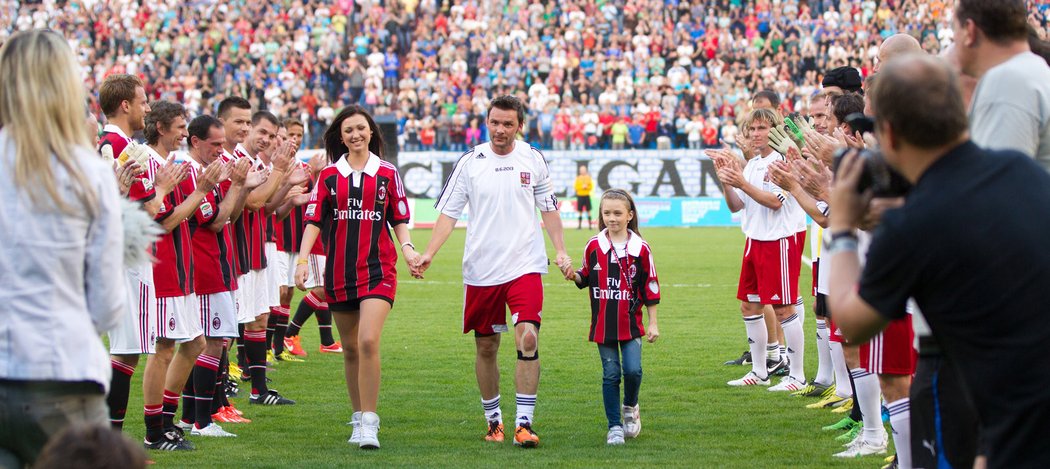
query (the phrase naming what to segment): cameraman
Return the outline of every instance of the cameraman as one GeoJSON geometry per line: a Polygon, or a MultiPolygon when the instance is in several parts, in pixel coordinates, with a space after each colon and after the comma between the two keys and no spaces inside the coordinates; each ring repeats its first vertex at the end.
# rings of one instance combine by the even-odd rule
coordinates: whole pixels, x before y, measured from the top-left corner
{"type": "Polygon", "coordinates": [[[1050,362],[1038,355],[1039,346],[1050,341],[1050,327],[1045,320],[1047,306],[1043,293],[1050,280],[1050,246],[1044,239],[1050,228],[1050,177],[1028,158],[1017,152],[983,150],[968,140],[966,112],[956,76],[942,60],[917,54],[893,60],[882,68],[872,96],[877,133],[887,162],[914,184],[904,206],[886,213],[874,234],[863,275],[859,268],[855,231],[865,210],[868,188],[857,187],[866,162],[848,154],[842,162],[832,195],[830,223],[833,238],[829,251],[832,260],[829,305],[843,334],[850,340],[865,341],[905,312],[907,299],[913,296],[947,357],[958,366],[958,372],[971,395],[981,424],[989,467],[1047,467],[1050,463],[1050,447],[1041,436],[1041,424],[1050,418],[1050,362]]]}

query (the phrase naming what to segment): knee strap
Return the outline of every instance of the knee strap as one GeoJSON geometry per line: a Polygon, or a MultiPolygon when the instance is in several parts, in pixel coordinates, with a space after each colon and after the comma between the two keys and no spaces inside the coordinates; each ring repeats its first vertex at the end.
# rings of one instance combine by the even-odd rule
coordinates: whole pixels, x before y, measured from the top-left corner
{"type": "Polygon", "coordinates": [[[522,352],[523,351],[518,350],[517,352],[517,356],[518,360],[525,361],[533,361],[538,360],[538,348],[531,357],[525,357],[522,352]]]}

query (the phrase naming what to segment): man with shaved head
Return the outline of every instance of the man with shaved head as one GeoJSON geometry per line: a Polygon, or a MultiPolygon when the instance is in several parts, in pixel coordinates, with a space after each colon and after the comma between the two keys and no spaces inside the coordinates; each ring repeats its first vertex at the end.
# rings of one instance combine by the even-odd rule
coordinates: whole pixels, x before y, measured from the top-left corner
{"type": "Polygon", "coordinates": [[[874,66],[874,72],[878,72],[883,64],[895,57],[911,53],[924,53],[923,49],[917,39],[910,35],[901,33],[886,38],[880,46],[878,52],[874,66]]]}

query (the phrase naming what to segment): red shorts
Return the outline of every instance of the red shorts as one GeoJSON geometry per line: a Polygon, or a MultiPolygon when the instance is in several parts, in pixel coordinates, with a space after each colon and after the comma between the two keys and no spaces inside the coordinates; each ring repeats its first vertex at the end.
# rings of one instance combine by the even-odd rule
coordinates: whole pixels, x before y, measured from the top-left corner
{"type": "Polygon", "coordinates": [[[747,240],[741,268],[737,298],[745,302],[778,305],[794,304],[799,297],[798,288],[798,280],[801,267],[801,245],[796,242],[797,234],[774,241],[747,240]]]}
{"type": "Polygon", "coordinates": [[[845,343],[841,331],[837,327],[834,322],[832,317],[828,316],[826,320],[828,328],[830,332],[830,336],[829,338],[830,342],[845,343]]]}
{"type": "Polygon", "coordinates": [[[815,296],[818,294],[819,272],[819,259],[814,259],[811,264],[812,272],[812,295],[815,296]]]}
{"type": "Polygon", "coordinates": [[[871,373],[880,374],[905,375],[912,375],[915,370],[917,359],[917,354],[914,348],[914,334],[911,316],[907,314],[904,318],[892,320],[882,332],[875,336],[867,343],[860,346],[860,362],[862,367],[871,373]]]}
{"type": "Polygon", "coordinates": [[[508,331],[506,311],[510,307],[512,323],[529,322],[540,325],[543,300],[543,290],[541,276],[537,273],[529,273],[509,282],[500,285],[486,286],[465,285],[465,300],[463,320],[463,333],[473,330],[479,335],[487,335],[508,331]]]}

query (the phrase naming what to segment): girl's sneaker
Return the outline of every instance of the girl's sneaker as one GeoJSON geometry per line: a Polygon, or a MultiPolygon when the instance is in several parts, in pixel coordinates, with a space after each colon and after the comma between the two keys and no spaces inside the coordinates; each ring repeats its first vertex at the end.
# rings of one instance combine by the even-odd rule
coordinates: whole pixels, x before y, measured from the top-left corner
{"type": "Polygon", "coordinates": [[[609,428],[607,436],[607,445],[621,445],[625,443],[625,433],[623,427],[619,426],[616,426],[609,428]]]}
{"type": "Polygon", "coordinates": [[[623,422],[624,421],[623,431],[625,438],[633,438],[637,437],[641,430],[641,425],[640,414],[638,405],[632,406],[625,406],[622,407],[623,422]]]}

